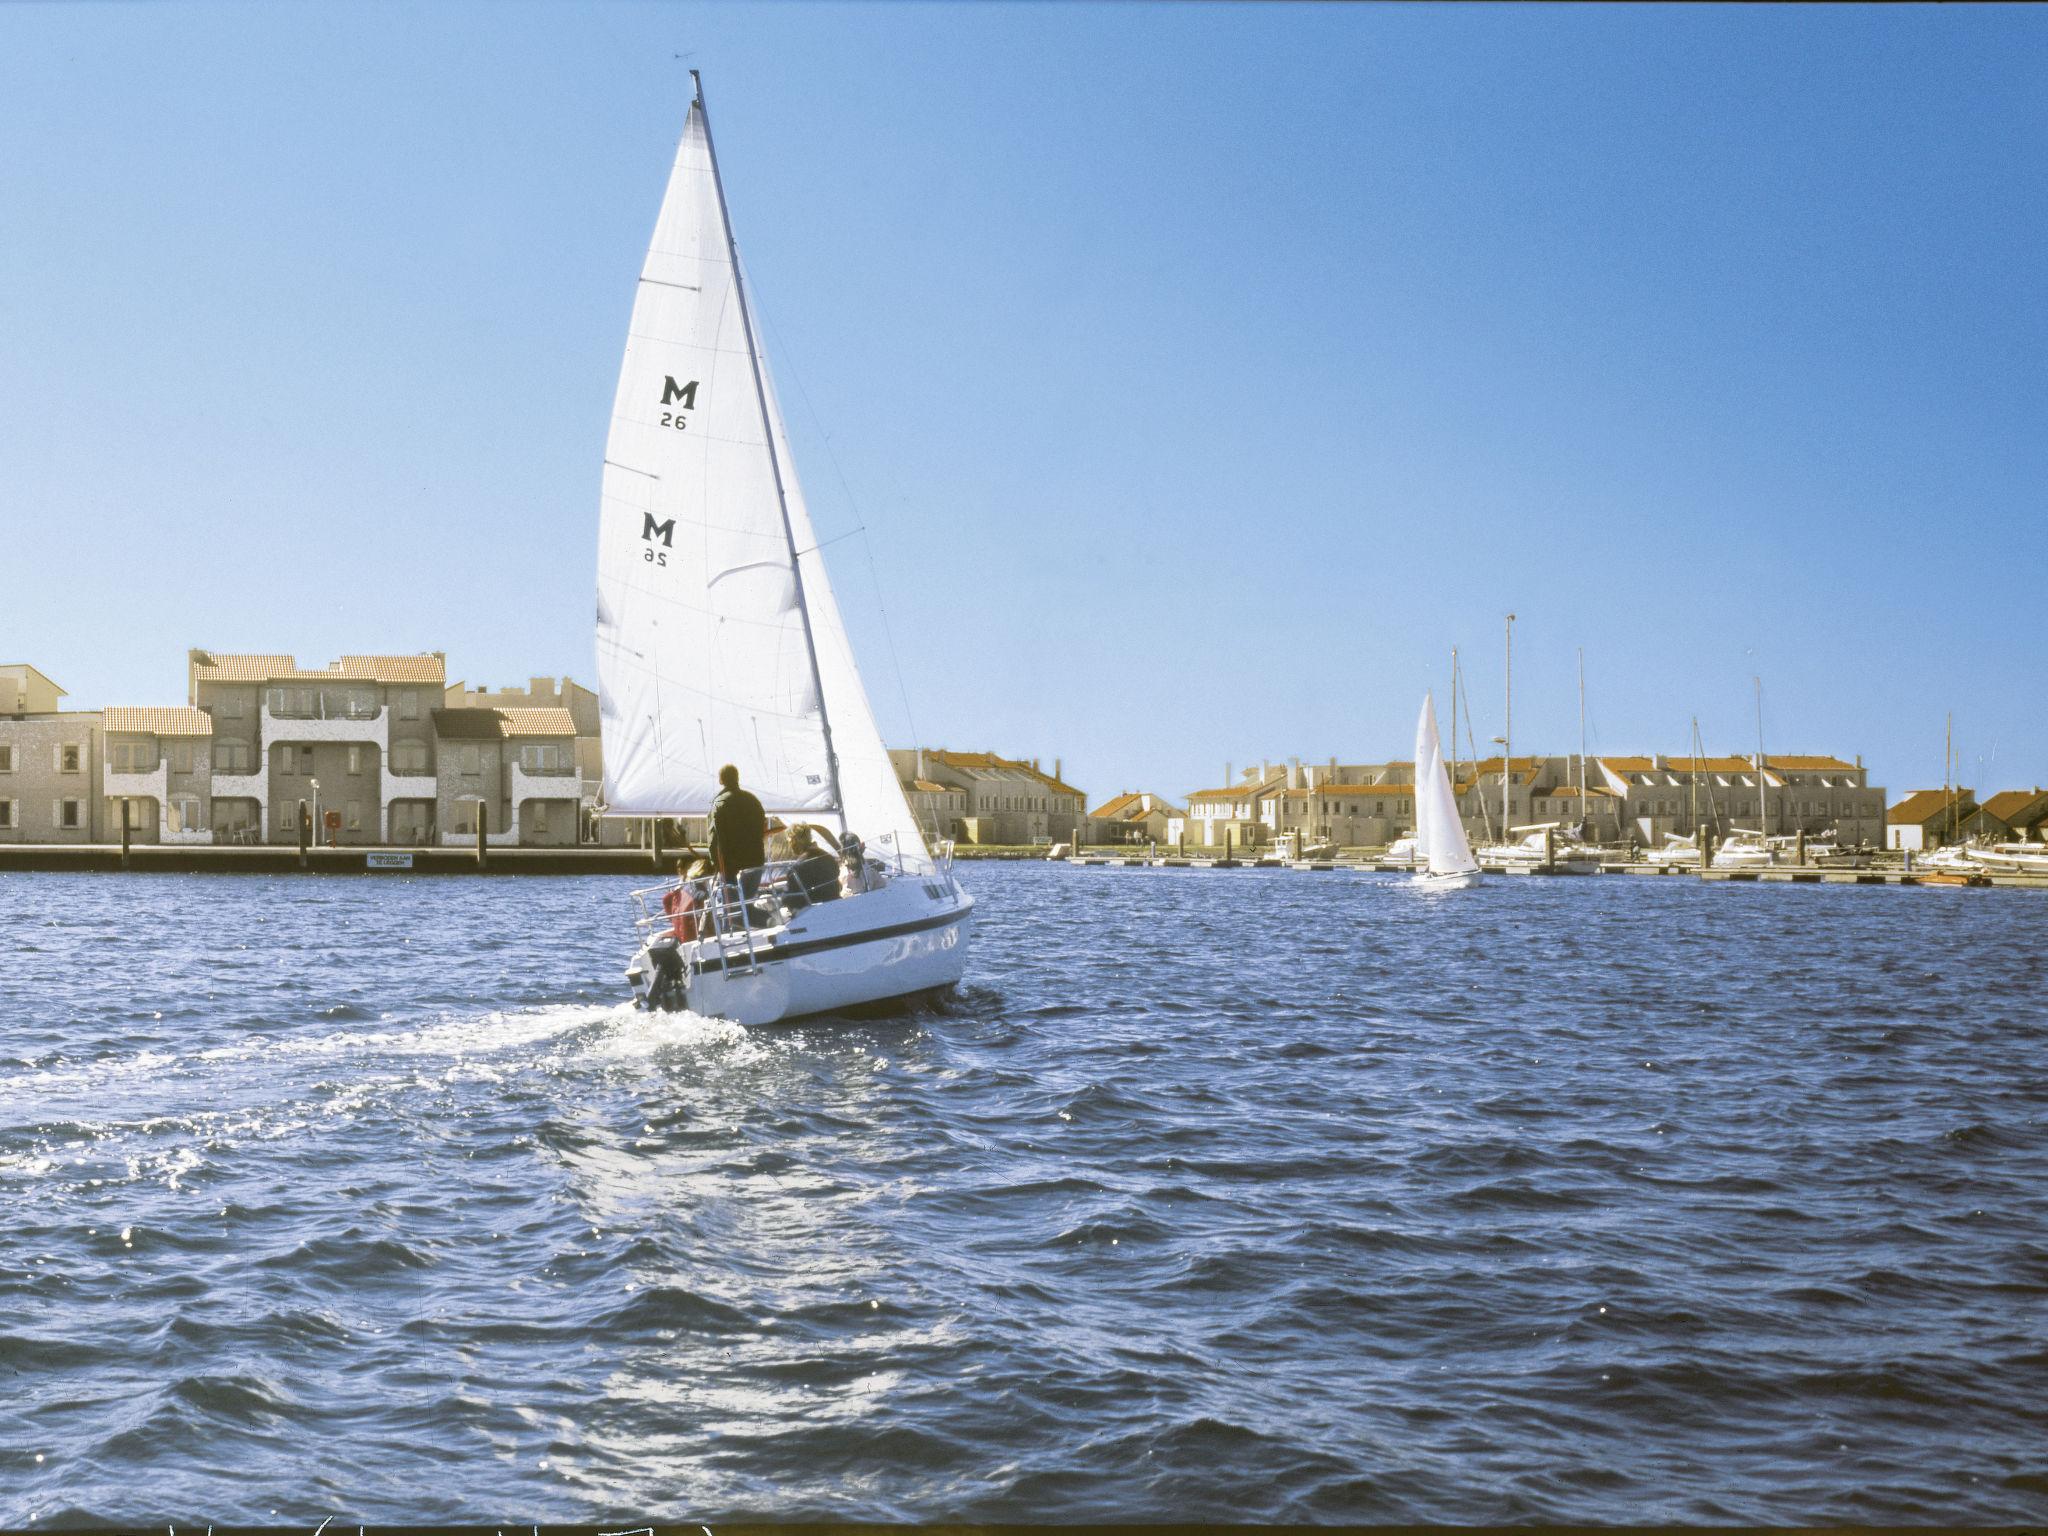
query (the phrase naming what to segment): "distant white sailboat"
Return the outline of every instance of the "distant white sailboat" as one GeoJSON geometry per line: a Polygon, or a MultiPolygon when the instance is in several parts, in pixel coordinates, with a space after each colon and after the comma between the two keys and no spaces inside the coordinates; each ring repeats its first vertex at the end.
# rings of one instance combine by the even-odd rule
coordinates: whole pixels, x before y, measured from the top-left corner
{"type": "Polygon", "coordinates": [[[1477,884],[1481,877],[1459,815],[1442,751],[1432,696],[1427,694],[1418,721],[1415,755],[1415,837],[1417,860],[1423,866],[1412,878],[1418,888],[1438,890],[1459,889],[1477,884]]]}
{"type": "Polygon", "coordinates": [[[845,855],[844,899],[794,888],[790,865],[770,865],[740,888],[710,879],[641,891],[640,947],[627,973],[642,1003],[763,1024],[950,988],[962,974],[974,905],[943,860],[931,858],[875,724],[803,499],[737,257],[699,84],[639,280],[604,459],[599,545],[596,636],[607,809],[614,814],[673,817],[706,815],[728,762],[769,812],[793,821],[823,821],[845,855]]]}

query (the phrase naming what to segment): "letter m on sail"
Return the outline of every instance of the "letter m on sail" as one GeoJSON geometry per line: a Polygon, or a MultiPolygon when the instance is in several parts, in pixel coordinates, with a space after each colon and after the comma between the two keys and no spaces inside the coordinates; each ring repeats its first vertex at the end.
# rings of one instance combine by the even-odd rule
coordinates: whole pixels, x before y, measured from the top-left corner
{"type": "Polygon", "coordinates": [[[679,385],[673,377],[665,376],[663,397],[661,402],[663,406],[676,405],[683,409],[694,409],[696,402],[695,398],[699,381],[693,380],[684,385],[679,385]]]}
{"type": "Polygon", "coordinates": [[[673,517],[665,521],[657,522],[653,514],[643,512],[643,540],[650,540],[659,537],[664,546],[672,548],[672,537],[676,521],[673,517]]]}

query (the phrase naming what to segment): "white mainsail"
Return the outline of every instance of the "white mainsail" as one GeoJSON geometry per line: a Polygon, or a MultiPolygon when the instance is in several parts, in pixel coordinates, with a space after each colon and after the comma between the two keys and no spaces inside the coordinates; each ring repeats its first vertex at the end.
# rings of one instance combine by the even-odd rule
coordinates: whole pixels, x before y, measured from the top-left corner
{"type": "Polygon", "coordinates": [[[1418,857],[1432,874],[1467,873],[1479,869],[1458,813],[1443,754],[1433,705],[1433,696],[1427,694],[1418,722],[1415,755],[1415,818],[1418,857]]]}
{"type": "Polygon", "coordinates": [[[802,496],[741,281],[701,96],[692,104],[638,285],[605,454],[598,558],[597,653],[607,806],[614,814],[702,815],[718,792],[718,767],[729,762],[770,811],[835,818],[871,842],[919,859],[927,855],[869,708],[802,496]]]}

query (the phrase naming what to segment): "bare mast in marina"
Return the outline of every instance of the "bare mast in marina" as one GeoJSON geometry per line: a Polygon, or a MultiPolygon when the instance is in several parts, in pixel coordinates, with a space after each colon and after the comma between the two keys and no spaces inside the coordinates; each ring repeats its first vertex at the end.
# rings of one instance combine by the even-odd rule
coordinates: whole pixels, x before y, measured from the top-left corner
{"type": "Polygon", "coordinates": [[[1503,780],[1503,841],[1508,837],[1511,818],[1510,785],[1511,779],[1512,662],[1512,625],[1517,616],[1510,611],[1505,620],[1505,693],[1502,776],[1503,780]]]}
{"type": "Polygon", "coordinates": [[[1760,675],[1754,675],[1753,680],[1755,690],[1757,733],[1756,777],[1759,796],[1760,835],[1767,840],[1770,834],[1769,804],[1766,779],[1760,675]]]}

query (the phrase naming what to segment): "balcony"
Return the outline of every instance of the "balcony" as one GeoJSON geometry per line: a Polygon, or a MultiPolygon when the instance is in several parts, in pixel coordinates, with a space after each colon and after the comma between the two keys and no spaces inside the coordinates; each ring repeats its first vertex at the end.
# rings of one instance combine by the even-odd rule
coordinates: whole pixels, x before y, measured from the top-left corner
{"type": "Polygon", "coordinates": [[[386,751],[389,743],[389,711],[382,706],[368,707],[331,705],[316,699],[310,710],[296,705],[283,712],[273,709],[274,696],[265,695],[261,712],[261,740],[266,747],[278,742],[299,743],[324,742],[370,743],[386,751]]]}
{"type": "Polygon", "coordinates": [[[387,806],[394,800],[436,800],[438,796],[438,778],[435,774],[409,775],[395,773],[387,770],[382,780],[383,797],[387,806]]]}
{"type": "Polygon", "coordinates": [[[103,770],[104,792],[108,797],[153,798],[161,808],[166,803],[168,794],[168,763],[161,759],[151,768],[144,771],[118,771],[109,763],[103,770]]]}
{"type": "Polygon", "coordinates": [[[511,798],[515,806],[532,799],[580,802],[583,790],[583,779],[574,768],[528,774],[515,759],[510,765],[511,798]]]}
{"type": "Polygon", "coordinates": [[[255,800],[259,806],[268,807],[268,773],[258,770],[243,774],[214,772],[209,791],[215,798],[243,798],[255,800]]]}

